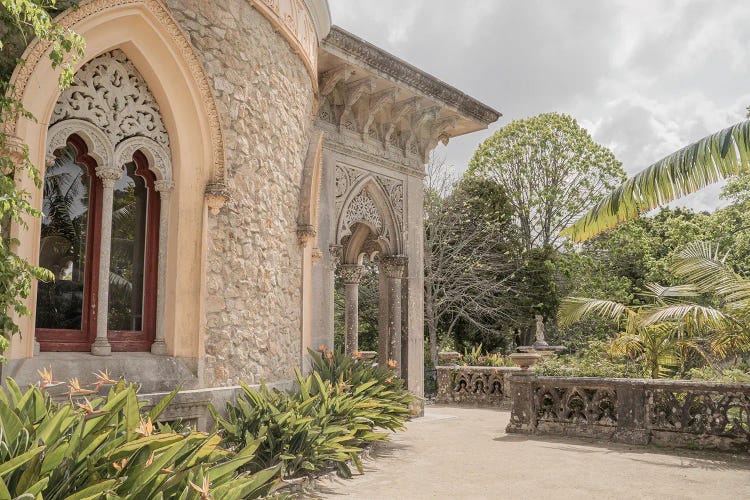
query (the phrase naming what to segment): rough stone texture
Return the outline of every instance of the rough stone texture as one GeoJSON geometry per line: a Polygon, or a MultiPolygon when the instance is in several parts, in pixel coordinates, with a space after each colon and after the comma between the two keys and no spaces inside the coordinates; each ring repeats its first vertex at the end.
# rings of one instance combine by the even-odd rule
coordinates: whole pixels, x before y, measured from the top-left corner
{"type": "Polygon", "coordinates": [[[546,434],[588,437],[634,444],[652,443],[667,446],[745,451],[750,450],[750,384],[734,384],[665,380],[619,379],[561,377],[539,377],[526,373],[520,373],[510,378],[510,393],[512,400],[512,411],[506,432],[529,434],[546,434]]]}
{"type": "Polygon", "coordinates": [[[510,378],[512,374],[520,370],[514,367],[497,367],[457,366],[437,366],[437,381],[438,385],[437,402],[443,404],[457,404],[479,406],[502,407],[510,407],[510,378]]]}
{"type": "Polygon", "coordinates": [[[178,22],[189,36],[212,84],[222,122],[226,147],[227,183],[230,200],[217,217],[210,216],[208,232],[207,286],[204,385],[235,385],[241,380],[252,383],[290,380],[300,363],[301,255],[295,231],[302,169],[306,149],[313,103],[312,84],[302,62],[272,25],[245,0],[169,0],[168,4],[178,22]]]}

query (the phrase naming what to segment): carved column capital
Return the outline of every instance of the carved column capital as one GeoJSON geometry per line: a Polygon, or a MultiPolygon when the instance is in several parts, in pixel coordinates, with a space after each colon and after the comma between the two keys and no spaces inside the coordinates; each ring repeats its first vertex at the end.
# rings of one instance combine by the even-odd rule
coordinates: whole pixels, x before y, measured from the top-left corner
{"type": "Polygon", "coordinates": [[[316,237],[317,233],[313,225],[309,224],[298,224],[296,229],[298,240],[300,245],[305,245],[316,237]]]}
{"type": "Polygon", "coordinates": [[[391,278],[402,278],[404,277],[408,260],[406,256],[387,256],[380,259],[380,266],[385,275],[391,278]]]}
{"type": "Polygon", "coordinates": [[[228,199],[228,193],[226,185],[222,179],[210,182],[206,187],[205,194],[206,201],[210,212],[213,215],[217,215],[228,199]]]}
{"type": "Polygon", "coordinates": [[[96,175],[101,179],[104,187],[107,188],[113,188],[117,180],[121,178],[123,172],[122,168],[113,167],[107,166],[96,167],[95,171],[96,175]]]}
{"type": "Polygon", "coordinates": [[[341,266],[341,273],[342,279],[345,284],[359,284],[364,273],[364,266],[359,265],[355,264],[345,264],[341,266]]]}
{"type": "Polygon", "coordinates": [[[154,189],[158,192],[162,193],[162,197],[164,194],[168,194],[174,189],[174,182],[170,180],[158,180],[154,182],[154,189]]]}

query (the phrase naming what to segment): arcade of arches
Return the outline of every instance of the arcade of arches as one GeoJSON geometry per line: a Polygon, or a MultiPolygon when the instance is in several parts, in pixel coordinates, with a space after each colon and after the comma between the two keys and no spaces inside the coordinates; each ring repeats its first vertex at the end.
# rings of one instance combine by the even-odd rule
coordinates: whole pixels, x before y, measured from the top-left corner
{"type": "Polygon", "coordinates": [[[78,8],[62,12],[57,22],[80,33],[87,41],[86,60],[77,70],[74,84],[60,94],[46,56],[49,45],[32,40],[12,78],[17,96],[36,117],[5,125],[29,150],[31,160],[43,170],[44,186],[24,185],[45,215],[24,227],[11,226],[22,256],[52,271],[55,281],[35,285],[28,304],[33,316],[17,318],[23,335],[13,339],[3,375],[25,382],[35,380],[38,368],[55,364],[59,377],[81,377],[104,368],[141,382],[145,390],[160,390],[179,379],[188,388],[231,386],[240,381],[290,383],[310,347],[333,346],[334,280],[337,272],[345,281],[346,350],[358,351],[358,285],[364,259],[378,262],[378,352],[381,360],[392,359],[414,394],[423,395],[423,181],[425,160],[440,141],[488,127],[500,114],[456,89],[331,24],[326,0],[83,0],[78,8]]]}

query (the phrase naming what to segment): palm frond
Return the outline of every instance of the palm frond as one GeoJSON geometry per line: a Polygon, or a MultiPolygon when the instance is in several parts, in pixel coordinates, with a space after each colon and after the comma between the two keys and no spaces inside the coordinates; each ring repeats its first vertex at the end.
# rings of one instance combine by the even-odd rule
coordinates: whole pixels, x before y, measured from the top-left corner
{"type": "Polygon", "coordinates": [[[608,346],[608,351],[611,356],[627,356],[634,357],[643,353],[644,347],[642,342],[639,336],[630,334],[622,333],[613,339],[608,346]]]}
{"type": "Polygon", "coordinates": [[[750,281],[738,275],[725,263],[726,255],[721,253],[718,246],[703,242],[696,242],[689,245],[679,253],[671,269],[677,277],[692,282],[703,291],[711,293],[725,301],[728,309],[745,308],[750,300],[750,281]]]}
{"type": "Polygon", "coordinates": [[[618,321],[625,315],[631,315],[632,311],[626,306],[620,303],[614,301],[579,297],[566,297],[562,301],[558,316],[561,327],[578,322],[591,315],[595,315],[609,320],[618,321]]]}
{"type": "Polygon", "coordinates": [[[670,303],[676,300],[696,298],[700,296],[700,290],[696,285],[690,284],[667,286],[660,285],[656,283],[648,283],[645,285],[646,291],[642,295],[649,297],[661,303],[670,303]]]}
{"type": "Polygon", "coordinates": [[[685,325],[689,331],[700,331],[705,328],[716,329],[725,328],[734,321],[719,309],[692,303],[680,303],[651,308],[643,308],[641,319],[641,324],[643,327],[671,322],[685,325]]]}
{"type": "Polygon", "coordinates": [[[627,180],[561,233],[575,241],[583,241],[652,209],[694,192],[720,180],[733,176],[750,169],[750,120],[746,120],[706,137],[667,156],[627,180]]]}

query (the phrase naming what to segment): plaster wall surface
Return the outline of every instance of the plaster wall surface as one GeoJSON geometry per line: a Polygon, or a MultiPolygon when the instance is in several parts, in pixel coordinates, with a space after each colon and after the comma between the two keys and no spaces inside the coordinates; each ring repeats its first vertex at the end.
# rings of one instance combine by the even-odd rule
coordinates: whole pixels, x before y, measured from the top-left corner
{"type": "Polygon", "coordinates": [[[245,0],[169,0],[168,5],[181,27],[188,35],[208,75],[220,115],[226,148],[226,178],[229,200],[218,216],[209,217],[207,236],[206,284],[203,383],[208,386],[237,384],[241,380],[248,383],[284,381],[293,378],[294,368],[300,366],[301,253],[296,234],[302,168],[308,143],[314,96],[312,82],[301,59],[269,22],[245,0]]]}

